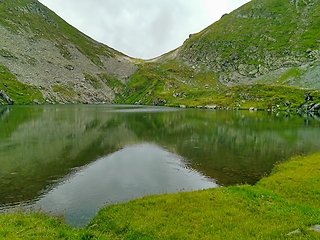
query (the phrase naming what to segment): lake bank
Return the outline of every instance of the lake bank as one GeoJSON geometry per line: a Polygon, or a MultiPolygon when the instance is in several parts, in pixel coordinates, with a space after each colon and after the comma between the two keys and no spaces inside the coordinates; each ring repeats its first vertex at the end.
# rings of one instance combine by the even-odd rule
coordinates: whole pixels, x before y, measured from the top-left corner
{"type": "Polygon", "coordinates": [[[55,218],[38,213],[26,214],[20,213],[0,215],[1,230],[0,238],[16,239],[33,237],[35,239],[106,239],[110,238],[135,239],[208,239],[213,237],[217,239],[286,239],[289,233],[296,232],[290,235],[290,239],[315,239],[320,237],[320,233],[308,229],[320,223],[320,204],[318,200],[320,195],[320,152],[306,157],[296,157],[289,161],[276,166],[270,176],[263,179],[253,186],[246,185],[171,194],[148,196],[122,204],[108,206],[102,209],[89,225],[81,229],[73,229],[55,218]]]}
{"type": "Polygon", "coordinates": [[[49,106],[14,106],[4,107],[4,111],[0,118],[0,166],[0,211],[17,205],[42,209],[46,212],[64,215],[66,222],[74,227],[82,227],[87,225],[105,203],[122,203],[148,195],[205,189],[217,186],[233,186],[245,184],[253,185],[263,177],[270,174],[276,162],[286,160],[298,155],[307,155],[320,151],[319,122],[315,119],[302,118],[298,114],[238,111],[203,110],[145,106],[101,105],[54,105],[49,106]]]}

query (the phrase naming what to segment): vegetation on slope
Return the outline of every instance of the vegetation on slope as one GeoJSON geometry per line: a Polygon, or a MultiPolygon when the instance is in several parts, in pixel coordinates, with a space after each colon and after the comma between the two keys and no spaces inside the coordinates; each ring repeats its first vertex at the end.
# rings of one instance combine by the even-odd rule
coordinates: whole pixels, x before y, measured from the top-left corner
{"type": "Polygon", "coordinates": [[[233,12],[222,17],[221,19],[199,33],[190,35],[181,47],[154,60],[142,63],[140,69],[133,78],[135,86],[141,86],[137,92],[129,85],[132,97],[127,99],[126,103],[157,104],[171,106],[178,106],[185,105],[191,107],[214,105],[221,108],[227,108],[246,109],[250,108],[294,111],[304,102],[305,94],[309,91],[315,97],[314,101],[319,103],[319,93],[312,89],[319,89],[320,85],[319,77],[320,71],[319,65],[320,55],[319,17],[320,3],[312,1],[253,0],[233,12]],[[151,85],[157,82],[161,82],[163,88],[153,89],[151,85]],[[174,86],[173,88],[165,86],[174,86]]]}
{"type": "Polygon", "coordinates": [[[103,65],[100,60],[99,55],[103,55],[109,57],[113,56],[114,50],[102,44],[96,42],[87,36],[81,33],[75,28],[68,24],[54,13],[42,5],[40,2],[32,0],[23,0],[9,1],[3,0],[0,6],[0,24],[8,29],[13,33],[18,35],[32,32],[34,40],[41,38],[56,42],[56,46],[60,49],[61,54],[66,58],[71,58],[70,54],[66,46],[71,43],[77,47],[79,51],[90,58],[93,63],[101,66],[103,65]]]}
{"type": "MultiPolygon", "coordinates": [[[[81,73],[88,84],[83,92],[81,84],[56,81],[49,86],[37,88],[43,92],[52,90],[51,97],[48,102],[60,102],[54,97],[61,96],[62,101],[75,103],[80,102],[105,102],[135,104],[149,104],[173,106],[185,105],[192,107],[210,105],[215,105],[222,108],[233,108],[246,109],[251,107],[259,109],[296,110],[304,101],[303,96],[307,90],[291,88],[286,89],[280,86],[302,87],[312,89],[320,88],[319,76],[320,72],[320,53],[319,16],[320,4],[316,1],[254,0],[231,13],[224,16],[218,21],[199,33],[191,35],[179,49],[164,55],[156,60],[136,62],[138,69],[135,74],[126,76],[126,81],[119,80],[117,76],[107,71],[108,67],[102,61],[101,56],[111,59],[122,54],[102,44],[96,42],[67,23],[37,1],[27,0],[8,1],[2,0],[0,6],[0,24],[14,34],[21,36],[28,36],[29,41],[37,41],[42,38],[53,42],[63,58],[69,61],[74,61],[73,57],[68,46],[72,44],[98,67],[99,73],[93,73],[84,68],[81,73]],[[110,89],[114,92],[108,97],[99,94],[110,89]],[[88,95],[87,100],[82,99],[80,95],[88,95]],[[246,90],[251,88],[250,93],[246,90]]],[[[7,49],[0,49],[1,56],[7,59],[16,57],[7,49]]],[[[37,58],[28,57],[28,65],[33,66],[38,65],[37,58]]],[[[22,94],[20,101],[14,102],[28,104],[33,103],[22,94]]],[[[74,67],[67,65],[68,70],[73,71],[74,67]]],[[[317,99],[318,92],[311,91],[317,99]]],[[[36,98],[43,103],[46,99],[36,98]]],[[[16,79],[20,77],[15,73],[16,79]]]]}
{"type": "MultiPolygon", "coordinates": [[[[16,80],[15,76],[10,73],[8,69],[4,66],[0,64],[0,90],[4,91],[7,95],[10,95],[11,100],[13,100],[15,104],[36,104],[37,102],[41,102],[43,101],[43,97],[41,93],[38,88],[34,87],[31,87],[16,80]]],[[[3,104],[8,104],[5,100],[1,95],[0,97],[0,105],[3,104]]]]}
{"type": "Polygon", "coordinates": [[[276,166],[271,176],[263,179],[254,186],[247,185],[214,189],[192,192],[181,192],[177,194],[169,194],[154,196],[148,196],[122,204],[108,206],[100,210],[97,216],[84,229],[72,229],[56,219],[42,214],[33,212],[26,214],[22,212],[0,214],[0,237],[4,239],[20,239],[25,238],[42,239],[172,239],[287,239],[290,233],[290,239],[316,239],[320,237],[319,233],[309,229],[320,223],[320,209],[319,202],[320,176],[319,172],[320,166],[320,152],[307,157],[298,157],[280,165],[276,166]]]}
{"type": "MultiPolygon", "coordinates": [[[[45,97],[38,99],[40,103],[99,103],[122,99],[126,92],[124,87],[115,89],[115,86],[123,85],[124,79],[135,71],[136,67],[121,53],[105,45],[95,41],[70,25],[36,0],[23,0],[11,1],[3,0],[0,4],[0,26],[3,30],[0,40],[0,63],[16,78],[16,82],[24,83],[32,90],[35,86],[45,97]]],[[[29,99],[22,96],[20,102],[14,104],[30,104],[29,99]]],[[[14,98],[10,93],[6,93],[9,97],[14,98]]],[[[7,104],[5,101],[0,104],[7,104]]]]}
{"type": "MultiPolygon", "coordinates": [[[[320,43],[319,26],[319,16],[320,4],[316,1],[301,1],[269,0],[265,1],[257,0],[253,0],[231,13],[226,15],[221,19],[199,33],[192,35],[183,45],[179,50],[177,58],[186,62],[187,65],[203,66],[214,71],[223,73],[219,79],[227,84],[235,84],[243,82],[263,76],[282,68],[286,68],[299,67],[303,65],[314,64],[318,65],[320,57],[319,52],[320,43]]],[[[294,85],[303,87],[302,81],[294,85]]]]}
{"type": "Polygon", "coordinates": [[[217,79],[217,76],[212,72],[205,73],[196,71],[174,61],[170,61],[163,63],[144,63],[139,66],[139,70],[132,76],[131,80],[128,84],[128,90],[129,94],[125,101],[117,103],[160,105],[172,106],[203,107],[210,105],[219,108],[242,109],[256,108],[256,109],[280,111],[296,111],[305,101],[305,97],[308,91],[313,98],[313,103],[320,102],[320,94],[319,90],[302,89],[297,87],[293,87],[278,85],[254,84],[239,85],[227,87],[222,85],[217,79]]]}

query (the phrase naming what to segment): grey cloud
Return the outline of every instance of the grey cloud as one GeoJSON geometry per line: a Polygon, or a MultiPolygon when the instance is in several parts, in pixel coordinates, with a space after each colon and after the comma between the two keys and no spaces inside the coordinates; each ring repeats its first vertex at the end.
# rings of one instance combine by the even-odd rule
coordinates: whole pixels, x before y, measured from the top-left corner
{"type": "MultiPolygon", "coordinates": [[[[109,46],[130,56],[144,59],[156,57],[169,51],[181,45],[190,33],[198,32],[215,21],[209,16],[208,11],[205,7],[205,3],[209,0],[89,0],[54,0],[39,0],[46,5],[71,24],[83,32],[96,40],[104,43],[109,46]]],[[[224,12],[218,14],[217,19],[219,19],[224,12]]],[[[244,2],[247,0],[239,0],[239,2],[244,2]]],[[[232,0],[232,6],[235,0],[232,0]]],[[[219,6],[217,1],[217,7],[219,6]]]]}

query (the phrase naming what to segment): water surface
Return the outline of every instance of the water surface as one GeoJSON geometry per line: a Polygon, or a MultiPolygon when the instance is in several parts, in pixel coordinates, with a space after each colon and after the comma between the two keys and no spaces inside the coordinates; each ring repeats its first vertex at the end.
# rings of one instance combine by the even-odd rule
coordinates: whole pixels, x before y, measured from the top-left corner
{"type": "Polygon", "coordinates": [[[170,153],[154,145],[144,143],[127,147],[117,152],[101,158],[94,162],[80,169],[73,176],[69,176],[58,186],[38,200],[34,207],[41,207],[50,211],[66,215],[67,221],[70,222],[86,223],[97,213],[97,206],[102,206],[107,203],[117,203],[126,202],[133,199],[152,194],[173,193],[178,191],[195,190],[217,187],[215,181],[200,174],[195,170],[187,168],[180,156],[170,153]]]}
{"type": "Polygon", "coordinates": [[[263,176],[270,173],[275,163],[300,154],[308,154],[320,150],[320,134],[319,121],[313,118],[303,117],[296,114],[274,114],[263,112],[201,110],[158,107],[94,105],[60,105],[58,106],[20,106],[0,107],[0,207],[23,205],[41,207],[46,211],[65,214],[68,222],[77,225],[86,223],[97,212],[98,208],[111,202],[124,202],[144,195],[194,190],[247,183],[254,184],[263,176]]]}

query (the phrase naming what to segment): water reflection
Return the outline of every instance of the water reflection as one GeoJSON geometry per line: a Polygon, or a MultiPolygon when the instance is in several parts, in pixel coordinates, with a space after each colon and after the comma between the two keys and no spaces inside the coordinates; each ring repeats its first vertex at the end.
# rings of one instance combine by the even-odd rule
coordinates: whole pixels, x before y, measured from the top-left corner
{"type": "MultiPolygon", "coordinates": [[[[216,180],[218,184],[224,186],[245,183],[253,184],[260,179],[262,175],[270,172],[276,162],[284,160],[299,154],[307,154],[320,150],[320,134],[319,121],[309,117],[307,125],[305,119],[295,114],[274,114],[263,112],[199,110],[134,106],[109,106],[70,105],[66,106],[20,106],[0,107],[0,206],[17,204],[36,201],[58,187],[62,188],[65,177],[75,173],[77,169],[94,163],[98,159],[102,159],[106,156],[116,156],[122,161],[118,151],[122,149],[121,153],[127,153],[124,147],[144,143],[153,144],[146,148],[158,152],[160,157],[163,151],[174,153],[188,168],[200,173],[208,179],[216,180]]],[[[127,164],[129,169],[137,169],[129,164],[139,166],[141,162],[137,159],[127,164]]],[[[109,169],[120,172],[126,169],[116,167],[114,159],[113,165],[108,165],[109,169]]],[[[155,193],[164,192],[163,188],[159,185],[155,193]]],[[[144,186],[142,179],[138,182],[132,181],[140,186],[144,186]]],[[[175,189],[180,189],[185,187],[177,185],[175,189]]],[[[117,176],[128,176],[122,172],[117,176]]],[[[120,199],[113,199],[109,198],[113,201],[123,201],[120,199]]],[[[165,179],[174,179],[173,175],[165,179]]],[[[162,171],[167,171],[175,175],[166,168],[162,171]]],[[[137,148],[127,148],[133,151],[137,148]]],[[[151,159],[158,159],[152,155],[151,159]]]]}
{"type": "Polygon", "coordinates": [[[218,186],[214,181],[207,178],[192,169],[187,168],[183,160],[177,155],[168,152],[154,145],[146,144],[129,146],[111,155],[104,157],[89,165],[81,169],[72,177],[68,176],[64,182],[55,188],[38,201],[35,206],[40,207],[47,210],[64,214],[68,222],[78,226],[85,224],[97,213],[98,207],[102,206],[107,202],[119,203],[129,201],[129,200],[151,194],[170,193],[187,190],[199,190],[218,186]]]}

